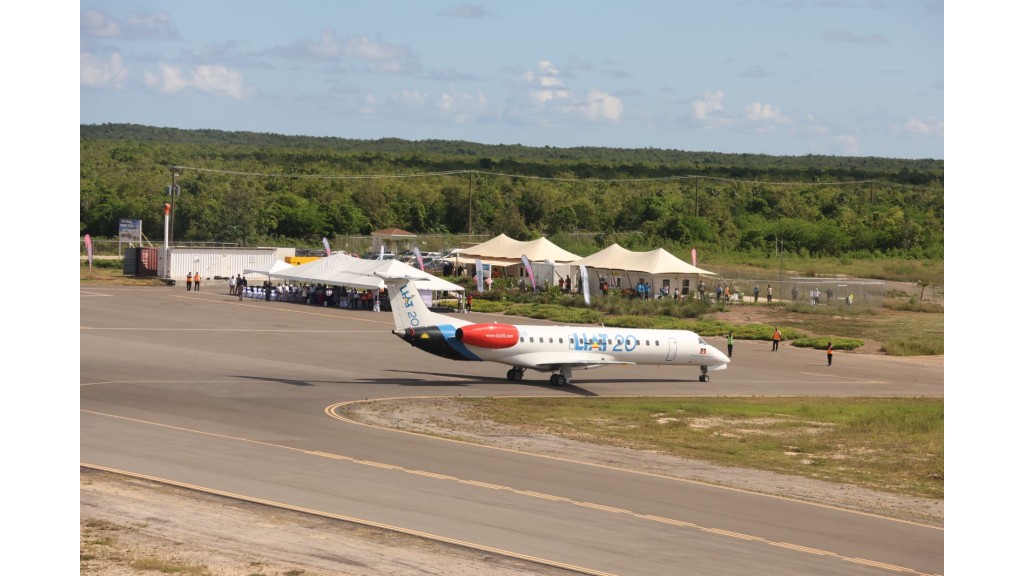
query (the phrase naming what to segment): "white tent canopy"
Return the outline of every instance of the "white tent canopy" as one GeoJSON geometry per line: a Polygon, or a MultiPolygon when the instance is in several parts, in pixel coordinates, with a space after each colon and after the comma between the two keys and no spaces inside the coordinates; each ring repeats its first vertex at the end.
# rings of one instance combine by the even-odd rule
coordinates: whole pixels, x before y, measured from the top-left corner
{"type": "Polygon", "coordinates": [[[387,276],[409,276],[426,278],[417,282],[417,287],[424,290],[443,291],[463,291],[462,287],[427,273],[397,260],[376,260],[355,258],[344,254],[338,253],[273,274],[271,276],[297,282],[319,283],[363,289],[384,288],[384,281],[375,272],[387,276]]]}
{"type": "Polygon", "coordinates": [[[644,252],[635,252],[624,248],[617,244],[612,245],[590,256],[571,262],[573,266],[585,265],[589,268],[601,270],[618,270],[634,272],[643,272],[653,275],[716,275],[715,273],[701,269],[683,261],[662,248],[644,252]]]}
{"type": "Polygon", "coordinates": [[[275,260],[268,266],[256,267],[243,269],[243,274],[260,274],[268,277],[292,268],[294,267],[293,265],[280,260],[275,260]]]}
{"type": "Polygon", "coordinates": [[[470,262],[480,258],[484,263],[506,266],[520,262],[523,255],[533,262],[543,262],[549,260],[556,263],[568,263],[579,259],[579,256],[563,249],[543,237],[530,241],[520,241],[512,239],[503,233],[485,242],[466,248],[458,254],[459,260],[470,262]]]}

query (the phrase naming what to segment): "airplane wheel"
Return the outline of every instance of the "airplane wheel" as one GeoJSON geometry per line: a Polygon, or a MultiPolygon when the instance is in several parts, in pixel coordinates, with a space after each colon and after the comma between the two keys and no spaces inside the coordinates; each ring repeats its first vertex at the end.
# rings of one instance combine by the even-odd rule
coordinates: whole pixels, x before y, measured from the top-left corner
{"type": "Polygon", "coordinates": [[[563,386],[567,385],[567,381],[564,375],[556,375],[555,381],[555,385],[559,386],[563,386]]]}
{"type": "Polygon", "coordinates": [[[552,386],[557,386],[559,385],[558,381],[559,375],[557,374],[552,374],[549,379],[552,386]]]}
{"type": "Polygon", "coordinates": [[[516,370],[512,369],[508,370],[508,371],[506,376],[509,381],[514,381],[517,379],[516,376],[516,370]]]}
{"type": "Polygon", "coordinates": [[[512,369],[513,375],[512,379],[515,381],[521,381],[523,377],[524,372],[520,370],[518,370],[512,369]]]}

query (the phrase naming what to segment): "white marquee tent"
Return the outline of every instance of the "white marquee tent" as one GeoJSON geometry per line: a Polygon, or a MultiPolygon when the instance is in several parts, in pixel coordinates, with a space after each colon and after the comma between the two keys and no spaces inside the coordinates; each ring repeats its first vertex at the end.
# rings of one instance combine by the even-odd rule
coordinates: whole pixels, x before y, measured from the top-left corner
{"type": "Polygon", "coordinates": [[[375,272],[387,276],[409,276],[426,279],[417,282],[417,287],[422,290],[443,291],[462,291],[463,287],[437,277],[394,259],[382,260],[360,259],[340,253],[336,254],[271,274],[272,277],[298,282],[318,283],[363,289],[384,288],[384,281],[375,272]]]}
{"type": "Polygon", "coordinates": [[[532,262],[543,262],[550,261],[554,263],[565,264],[579,259],[579,256],[563,249],[543,237],[530,241],[517,241],[504,234],[500,234],[492,239],[462,250],[458,255],[459,262],[468,264],[480,259],[483,264],[490,264],[494,266],[509,266],[520,263],[523,255],[532,262]]]}
{"type": "Polygon", "coordinates": [[[271,276],[294,267],[292,264],[279,260],[275,260],[268,265],[249,268],[245,268],[243,271],[244,274],[257,274],[267,276],[271,276]]]}
{"type": "Polygon", "coordinates": [[[596,287],[601,276],[611,277],[608,282],[614,287],[632,288],[641,279],[650,284],[655,292],[663,285],[669,286],[670,291],[676,288],[687,294],[690,287],[690,276],[717,276],[714,272],[701,269],[683,261],[662,248],[644,252],[635,252],[624,248],[617,244],[612,245],[590,256],[571,262],[571,266],[586,266],[592,287],[596,287]],[[624,279],[626,286],[621,286],[624,279]]]}

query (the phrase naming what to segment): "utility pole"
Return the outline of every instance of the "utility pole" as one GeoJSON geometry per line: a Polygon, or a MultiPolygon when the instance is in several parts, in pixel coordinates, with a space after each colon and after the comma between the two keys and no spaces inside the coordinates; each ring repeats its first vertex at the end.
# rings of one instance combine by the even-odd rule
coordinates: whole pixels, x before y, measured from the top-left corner
{"type": "Polygon", "coordinates": [[[473,233],[472,202],[473,182],[473,176],[474,172],[471,170],[469,181],[469,218],[468,233],[471,234],[473,233]]]}
{"type": "Polygon", "coordinates": [[[174,213],[175,204],[174,199],[176,196],[180,196],[180,186],[177,185],[176,180],[178,173],[176,166],[170,166],[172,179],[171,184],[167,189],[167,193],[170,198],[171,209],[170,220],[170,229],[169,240],[173,245],[174,213]]]}

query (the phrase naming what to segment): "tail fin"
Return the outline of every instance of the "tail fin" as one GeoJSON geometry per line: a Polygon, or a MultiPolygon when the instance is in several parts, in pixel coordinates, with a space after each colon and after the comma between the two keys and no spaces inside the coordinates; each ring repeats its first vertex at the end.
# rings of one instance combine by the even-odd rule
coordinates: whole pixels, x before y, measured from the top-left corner
{"type": "Polygon", "coordinates": [[[396,327],[396,333],[411,328],[415,329],[442,324],[462,324],[463,322],[445,317],[430,311],[421,296],[415,283],[416,278],[410,277],[388,277],[377,274],[384,280],[387,289],[396,327]]]}

